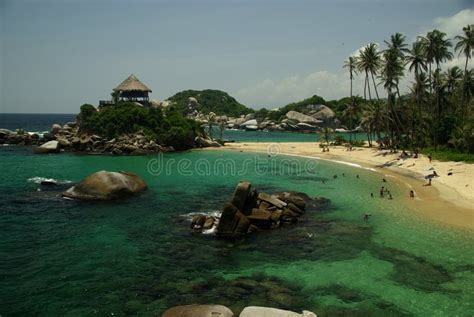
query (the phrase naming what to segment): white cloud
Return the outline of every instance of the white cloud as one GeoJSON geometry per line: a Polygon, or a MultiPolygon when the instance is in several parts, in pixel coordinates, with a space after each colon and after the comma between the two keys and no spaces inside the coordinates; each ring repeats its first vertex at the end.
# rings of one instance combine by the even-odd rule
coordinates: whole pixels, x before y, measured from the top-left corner
{"type": "MultiPolygon", "coordinates": [[[[342,73],[338,74],[325,71],[318,71],[305,75],[294,75],[276,81],[268,78],[250,87],[243,88],[236,93],[236,97],[245,104],[253,105],[258,108],[264,106],[278,106],[304,99],[316,94],[321,96],[327,100],[334,99],[349,95],[350,83],[348,74],[342,73]]],[[[359,92],[361,87],[360,81],[354,81],[354,92],[359,92]]]]}

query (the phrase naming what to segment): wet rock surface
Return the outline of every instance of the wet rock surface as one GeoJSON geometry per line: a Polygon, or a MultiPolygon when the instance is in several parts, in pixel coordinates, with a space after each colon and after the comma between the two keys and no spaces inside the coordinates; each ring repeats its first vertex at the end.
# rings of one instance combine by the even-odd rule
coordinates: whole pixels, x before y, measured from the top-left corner
{"type": "Polygon", "coordinates": [[[313,210],[329,205],[329,200],[324,198],[312,198],[304,193],[296,192],[279,192],[270,194],[252,189],[252,185],[249,182],[243,181],[237,185],[230,201],[224,205],[221,215],[218,217],[207,215],[196,215],[192,220],[191,225],[191,229],[196,232],[203,232],[206,230],[213,230],[217,237],[228,239],[238,239],[250,233],[266,230],[278,228],[285,225],[297,223],[299,218],[304,215],[308,205],[313,210]]]}
{"type": "Polygon", "coordinates": [[[143,180],[138,176],[134,174],[125,172],[117,172],[99,171],[87,177],[78,184],[73,186],[61,194],[64,197],[82,200],[111,200],[118,199],[136,194],[147,189],[147,186],[143,180]]]}

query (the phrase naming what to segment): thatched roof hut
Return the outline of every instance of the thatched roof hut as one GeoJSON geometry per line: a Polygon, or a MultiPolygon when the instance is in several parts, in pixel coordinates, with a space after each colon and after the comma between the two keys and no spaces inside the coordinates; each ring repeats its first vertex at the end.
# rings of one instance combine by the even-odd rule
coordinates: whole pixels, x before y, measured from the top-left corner
{"type": "Polygon", "coordinates": [[[151,93],[153,91],[140,81],[137,77],[132,74],[131,75],[115,88],[112,90],[118,92],[134,91],[149,92],[151,93]]]}

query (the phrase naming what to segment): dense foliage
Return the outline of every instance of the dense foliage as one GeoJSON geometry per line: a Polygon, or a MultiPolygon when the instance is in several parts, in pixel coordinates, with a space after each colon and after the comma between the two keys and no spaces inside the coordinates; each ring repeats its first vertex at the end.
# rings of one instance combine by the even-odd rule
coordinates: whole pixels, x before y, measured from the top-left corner
{"type": "Polygon", "coordinates": [[[80,126],[81,131],[87,132],[109,138],[113,138],[121,135],[143,131],[144,135],[160,144],[171,146],[178,150],[188,149],[193,147],[195,137],[204,133],[195,121],[184,117],[182,114],[175,110],[171,109],[165,112],[160,109],[154,108],[145,108],[132,103],[123,102],[113,106],[101,108],[98,112],[94,106],[87,104],[81,105],[81,110],[77,118],[80,126]]]}
{"type": "Polygon", "coordinates": [[[246,107],[238,102],[232,97],[223,91],[206,89],[201,91],[195,90],[186,90],[178,93],[167,99],[174,103],[174,107],[183,113],[188,113],[189,98],[191,97],[196,99],[198,103],[195,109],[205,114],[212,112],[218,115],[226,115],[236,117],[245,114],[253,112],[254,110],[246,107]]]}
{"type": "Polygon", "coordinates": [[[351,94],[345,112],[352,127],[359,124],[366,130],[369,144],[375,139],[380,139],[381,134],[385,135],[382,146],[393,149],[408,148],[421,150],[440,151],[447,155],[452,152],[474,154],[474,103],[472,97],[474,93],[474,70],[468,68],[468,62],[471,58],[474,47],[474,25],[469,25],[463,28],[463,35],[458,35],[452,40],[439,30],[430,31],[424,36],[419,36],[410,48],[406,43],[404,34],[396,33],[386,42],[386,48],[380,51],[378,45],[371,43],[359,51],[358,56],[350,56],[343,66],[348,69],[351,86],[351,94]],[[352,81],[357,74],[364,77],[363,99],[357,98],[352,94],[352,81]],[[414,77],[410,87],[410,93],[404,96],[400,94],[399,82],[404,78],[407,71],[412,72],[414,77]],[[463,69],[457,66],[444,69],[442,64],[453,59],[455,53],[465,60],[463,69]],[[384,99],[379,97],[379,91],[382,87],[388,97],[384,99]],[[454,53],[451,49],[454,43],[454,53]]]}

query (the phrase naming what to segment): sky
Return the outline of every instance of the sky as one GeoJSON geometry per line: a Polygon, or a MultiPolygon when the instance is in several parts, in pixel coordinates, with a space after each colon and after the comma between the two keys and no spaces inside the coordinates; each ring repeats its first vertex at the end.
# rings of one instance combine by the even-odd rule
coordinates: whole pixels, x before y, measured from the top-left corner
{"type": "MultiPolygon", "coordinates": [[[[0,0],[0,112],[27,113],[77,113],[80,106],[85,103],[98,104],[98,100],[110,99],[111,90],[132,73],[153,90],[152,99],[163,100],[184,89],[219,89],[225,91],[247,106],[273,108],[317,94],[328,100],[344,97],[349,94],[349,81],[347,71],[341,67],[345,59],[370,42],[382,44],[395,32],[402,32],[410,42],[433,28],[439,28],[451,37],[462,32],[462,27],[474,21],[474,0],[322,0],[318,1],[292,0],[178,0],[162,1],[140,0],[0,0]]],[[[363,79],[361,75],[354,81],[354,93],[362,95],[363,79]]],[[[457,58],[446,66],[463,65],[464,59],[457,58]]],[[[402,85],[407,86],[410,80],[409,75],[402,85]]]]}

